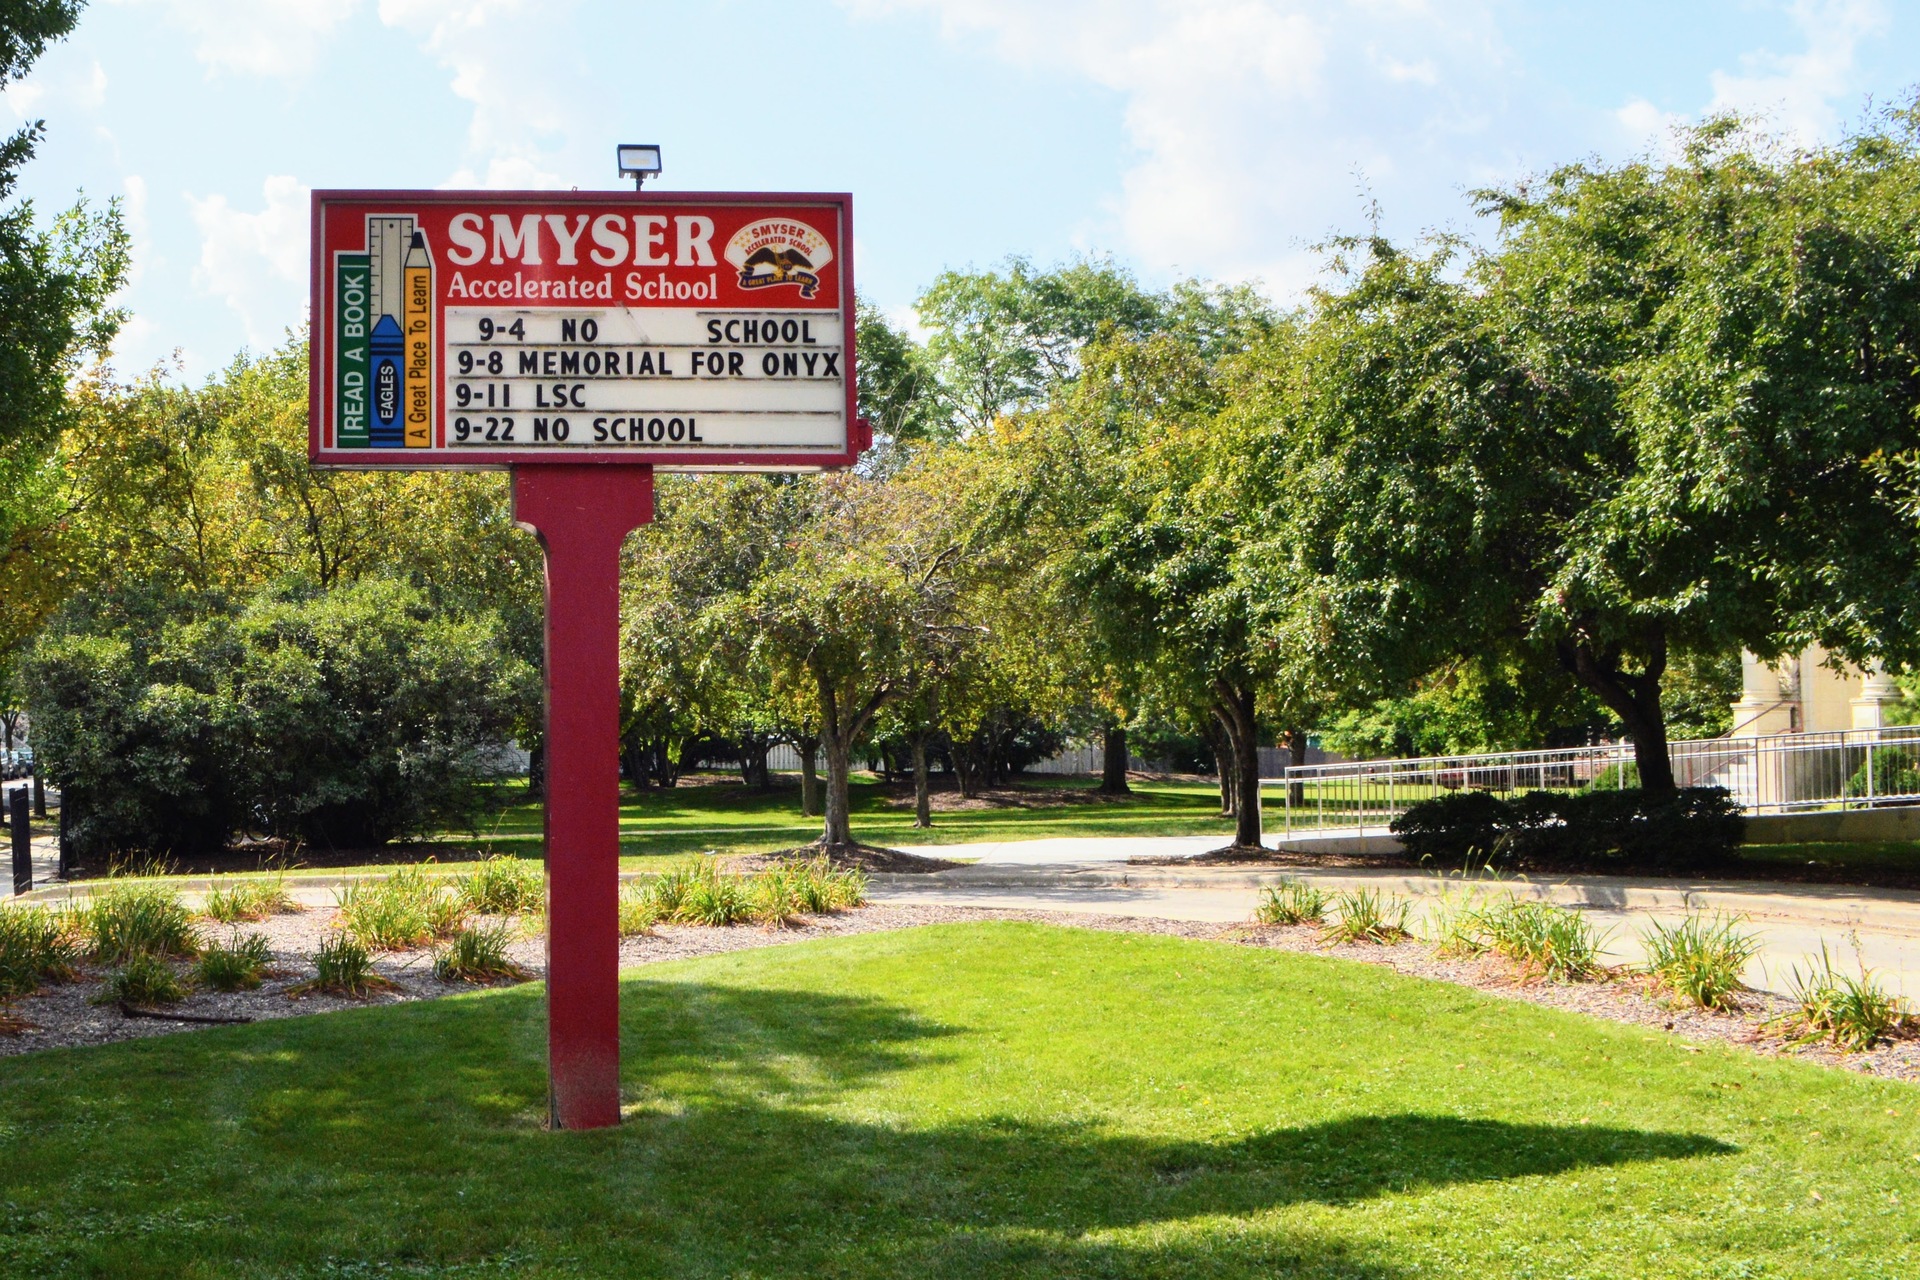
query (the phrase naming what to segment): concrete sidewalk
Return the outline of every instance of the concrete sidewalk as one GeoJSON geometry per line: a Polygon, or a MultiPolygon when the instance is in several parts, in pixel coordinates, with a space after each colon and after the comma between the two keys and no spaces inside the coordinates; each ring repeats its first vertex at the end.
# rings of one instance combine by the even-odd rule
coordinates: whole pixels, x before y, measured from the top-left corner
{"type": "Polygon", "coordinates": [[[1415,922],[1425,921],[1446,894],[1505,894],[1585,911],[1606,938],[1605,954],[1616,963],[1641,962],[1640,934],[1653,922],[1670,924],[1695,911],[1744,917],[1763,945],[1745,976],[1751,986],[1783,992],[1796,965],[1804,970],[1823,944],[1847,970],[1862,962],[1890,988],[1920,1002],[1920,892],[1765,882],[1697,881],[1601,876],[1471,880],[1387,869],[1127,865],[1126,857],[1183,857],[1217,846],[1217,837],[1035,841],[1031,850],[1015,845],[961,845],[914,850],[934,856],[979,858],[979,862],[933,875],[873,876],[876,901],[1028,909],[1227,922],[1250,921],[1262,889],[1290,878],[1314,884],[1331,893],[1364,888],[1413,900],[1415,922]]]}

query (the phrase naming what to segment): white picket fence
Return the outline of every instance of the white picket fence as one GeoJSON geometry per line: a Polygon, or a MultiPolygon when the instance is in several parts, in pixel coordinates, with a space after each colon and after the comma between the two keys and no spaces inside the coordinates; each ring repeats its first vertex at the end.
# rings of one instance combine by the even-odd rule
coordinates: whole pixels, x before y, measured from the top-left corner
{"type": "MultiPolygon", "coordinates": [[[[1633,744],[1621,743],[1568,749],[1350,762],[1281,769],[1263,778],[1263,785],[1282,791],[1286,831],[1384,826],[1415,802],[1451,792],[1477,789],[1504,796],[1530,790],[1573,790],[1636,785],[1633,744]]],[[[1670,742],[1669,755],[1679,786],[1724,786],[1749,814],[1762,814],[1920,802],[1920,727],[1891,727],[1831,733],[1797,733],[1670,742]]]]}

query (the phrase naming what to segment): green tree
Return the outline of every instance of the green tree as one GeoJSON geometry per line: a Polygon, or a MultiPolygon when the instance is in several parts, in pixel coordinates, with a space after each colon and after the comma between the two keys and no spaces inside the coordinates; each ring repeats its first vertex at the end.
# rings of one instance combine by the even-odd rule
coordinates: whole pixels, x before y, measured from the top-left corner
{"type": "MultiPolygon", "coordinates": [[[[104,355],[124,316],[110,301],[126,279],[128,243],[116,203],[94,212],[82,200],[41,228],[30,200],[0,208],[0,593],[9,603],[0,620],[0,652],[16,649],[58,603],[68,581],[61,559],[62,484],[51,452],[72,417],[67,385],[88,358],[104,355]]],[[[82,6],[77,0],[19,0],[0,11],[0,89],[20,79],[46,47],[72,30],[82,6]]],[[[45,122],[34,120],[0,142],[0,204],[12,198],[21,171],[45,136],[45,122]]]]}

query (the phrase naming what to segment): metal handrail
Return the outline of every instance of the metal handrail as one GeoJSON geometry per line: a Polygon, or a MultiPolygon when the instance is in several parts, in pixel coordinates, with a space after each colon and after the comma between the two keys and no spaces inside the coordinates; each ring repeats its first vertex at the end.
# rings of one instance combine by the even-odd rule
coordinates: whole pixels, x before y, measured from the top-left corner
{"type": "MultiPolygon", "coordinates": [[[[1724,785],[1750,814],[1920,802],[1920,726],[1893,726],[1873,729],[1743,736],[1669,742],[1669,757],[1680,785],[1724,785]]],[[[1529,790],[1577,790],[1609,785],[1624,788],[1634,756],[1632,743],[1620,742],[1583,747],[1346,762],[1290,767],[1262,783],[1285,788],[1286,830],[1383,826],[1416,801],[1449,791],[1476,789],[1507,795],[1529,790]]]]}

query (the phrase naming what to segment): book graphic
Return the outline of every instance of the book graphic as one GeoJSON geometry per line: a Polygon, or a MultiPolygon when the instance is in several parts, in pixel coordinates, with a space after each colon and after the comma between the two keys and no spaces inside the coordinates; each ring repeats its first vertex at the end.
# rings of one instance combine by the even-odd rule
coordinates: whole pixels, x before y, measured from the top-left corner
{"type": "Polygon", "coordinates": [[[426,238],[411,215],[368,216],[365,253],[336,253],[337,380],[336,443],[343,448],[426,448],[432,445],[433,397],[431,388],[433,303],[432,260],[426,238]]]}

